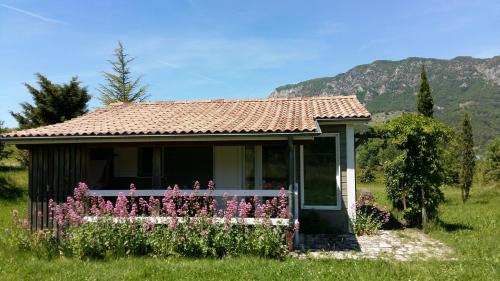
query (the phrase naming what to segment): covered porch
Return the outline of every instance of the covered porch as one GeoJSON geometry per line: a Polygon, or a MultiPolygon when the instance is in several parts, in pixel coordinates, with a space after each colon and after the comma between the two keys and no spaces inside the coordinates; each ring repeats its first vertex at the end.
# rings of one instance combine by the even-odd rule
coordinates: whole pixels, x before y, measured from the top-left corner
{"type": "MultiPolygon", "coordinates": [[[[42,144],[30,146],[33,168],[30,173],[33,187],[31,209],[35,215],[39,209],[45,210],[49,198],[61,202],[72,190],[66,187],[66,182],[72,186],[79,182],[84,182],[90,187],[90,194],[114,199],[120,192],[129,195],[129,186],[133,183],[137,189],[137,196],[146,197],[162,197],[167,187],[177,185],[182,192],[190,193],[193,189],[194,182],[199,181],[202,187],[199,196],[203,196],[208,182],[213,179],[216,188],[210,194],[220,200],[225,194],[230,197],[237,196],[239,200],[256,196],[264,202],[278,196],[281,189],[285,189],[288,195],[289,208],[294,218],[300,220],[305,225],[319,222],[324,224],[324,232],[349,232],[348,208],[349,204],[349,183],[354,184],[354,131],[353,126],[324,124],[322,134],[296,136],[292,135],[248,137],[236,139],[227,136],[222,138],[201,140],[197,138],[150,140],[139,139],[118,142],[113,140],[107,142],[76,144],[42,144]],[[51,178],[59,179],[54,183],[51,178]],[[302,217],[311,221],[302,221],[302,217]],[[41,192],[45,187],[47,192],[41,192]]],[[[43,226],[46,218],[37,218],[34,214],[34,225],[43,226]]],[[[351,186],[351,193],[355,186],[351,186]]]]}

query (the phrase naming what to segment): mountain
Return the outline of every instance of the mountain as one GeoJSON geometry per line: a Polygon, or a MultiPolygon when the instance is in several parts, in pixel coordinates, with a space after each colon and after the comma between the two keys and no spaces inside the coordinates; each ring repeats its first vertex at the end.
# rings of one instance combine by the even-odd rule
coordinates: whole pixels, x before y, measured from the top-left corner
{"type": "Polygon", "coordinates": [[[465,110],[471,115],[476,144],[483,149],[486,142],[500,135],[500,56],[486,59],[480,59],[469,57],[459,57],[449,60],[413,57],[398,61],[379,60],[369,64],[357,66],[344,73],[331,77],[320,78],[283,86],[277,88],[271,93],[271,97],[285,97],[331,95],[356,95],[360,101],[364,103],[369,111],[375,115],[398,115],[393,113],[403,111],[416,111],[416,97],[418,90],[420,78],[421,65],[425,64],[429,79],[434,100],[436,118],[455,128],[460,126],[465,110]]]}

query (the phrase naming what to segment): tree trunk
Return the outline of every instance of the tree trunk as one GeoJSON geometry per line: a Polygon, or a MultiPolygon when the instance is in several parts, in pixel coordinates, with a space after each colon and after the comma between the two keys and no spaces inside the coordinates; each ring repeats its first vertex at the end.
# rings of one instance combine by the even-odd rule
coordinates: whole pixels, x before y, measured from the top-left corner
{"type": "Polygon", "coordinates": [[[425,191],[423,185],[421,188],[421,204],[422,222],[422,226],[425,227],[427,223],[427,219],[428,219],[426,210],[425,201],[425,191]]]}
{"type": "Polygon", "coordinates": [[[402,198],[403,210],[406,210],[407,206],[406,205],[406,191],[403,191],[402,194],[402,198]]]}

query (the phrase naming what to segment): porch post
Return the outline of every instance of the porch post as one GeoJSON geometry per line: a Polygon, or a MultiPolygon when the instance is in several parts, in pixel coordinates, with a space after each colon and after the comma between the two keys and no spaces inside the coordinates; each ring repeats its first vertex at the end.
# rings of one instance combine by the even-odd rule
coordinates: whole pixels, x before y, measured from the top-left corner
{"type": "Polygon", "coordinates": [[[293,205],[294,207],[294,186],[295,178],[294,171],[295,173],[294,166],[294,150],[293,139],[292,137],[288,137],[288,181],[289,187],[288,185],[289,195],[289,202],[290,210],[294,215],[293,205]]]}
{"type": "MultiPolygon", "coordinates": [[[[356,196],[355,183],[355,157],[354,134],[354,127],[350,125],[346,125],[346,148],[347,170],[347,205],[348,215],[351,221],[355,219],[356,214],[355,205],[356,196]]],[[[350,231],[352,232],[352,224],[349,224],[350,231]]]]}
{"type": "MultiPolygon", "coordinates": [[[[297,193],[296,177],[295,173],[296,169],[295,164],[295,148],[292,137],[288,137],[288,169],[289,197],[288,195],[289,201],[289,209],[292,214],[293,223],[298,220],[297,199],[297,193]]],[[[299,243],[299,233],[295,233],[294,243],[296,247],[299,243]]]]}

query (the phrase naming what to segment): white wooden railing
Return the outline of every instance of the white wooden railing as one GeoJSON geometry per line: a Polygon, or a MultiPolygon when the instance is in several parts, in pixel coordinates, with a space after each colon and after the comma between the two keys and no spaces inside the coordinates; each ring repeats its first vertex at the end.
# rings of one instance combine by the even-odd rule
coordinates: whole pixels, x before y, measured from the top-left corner
{"type": "MultiPolygon", "coordinates": [[[[156,216],[147,216],[143,217],[139,216],[132,219],[130,218],[112,218],[113,223],[121,223],[128,222],[132,220],[138,222],[150,222],[156,224],[167,224],[172,221],[172,217],[156,216]]],[[[232,218],[230,222],[231,224],[242,223],[246,225],[256,225],[261,224],[266,222],[267,220],[256,218],[232,218]]],[[[277,218],[268,219],[272,225],[289,226],[291,219],[277,218]]],[[[87,216],[82,219],[87,222],[95,222],[100,218],[93,216],[87,216]]],[[[214,223],[225,223],[225,218],[213,218],[214,223]]],[[[178,223],[182,223],[186,221],[186,218],[182,217],[175,218],[178,223]]],[[[189,219],[196,219],[198,218],[192,217],[189,219]]]]}
{"type": "MultiPolygon", "coordinates": [[[[210,192],[210,196],[217,197],[222,197],[226,193],[228,197],[232,197],[235,195],[239,197],[255,196],[262,197],[275,197],[279,196],[280,190],[233,190],[213,190],[210,192]]],[[[122,192],[125,196],[129,196],[131,190],[101,190],[93,189],[88,191],[88,195],[108,197],[118,196],[122,192]]],[[[138,189],[135,193],[137,197],[148,197],[153,196],[157,197],[164,196],[165,190],[160,189],[148,190],[144,190],[138,189]]],[[[193,192],[193,188],[188,190],[179,190],[179,194],[181,195],[185,194],[189,195],[193,192]]],[[[210,191],[206,190],[199,190],[196,196],[204,196],[210,191]]],[[[286,194],[289,195],[289,191],[285,190],[286,194]]]]}
{"type": "MultiPolygon", "coordinates": [[[[218,189],[210,191],[210,196],[215,197],[223,197],[225,193],[229,197],[235,196],[240,197],[258,196],[259,198],[266,197],[276,197],[280,195],[281,190],[246,190],[238,189],[224,190],[218,189]]],[[[104,190],[92,189],[87,192],[88,195],[108,197],[118,196],[121,192],[126,196],[130,195],[130,189],[118,190],[104,190]]],[[[162,189],[140,189],[135,191],[135,197],[159,197],[164,196],[166,190],[162,189]]],[[[292,192],[288,189],[284,190],[289,198],[292,196],[295,198],[293,207],[289,199],[289,208],[294,210],[293,214],[295,218],[298,218],[298,212],[297,192],[292,192]]],[[[172,218],[168,217],[159,217],[138,217],[134,219],[139,220],[152,221],[156,224],[162,224],[169,223],[172,218]]],[[[262,219],[248,218],[232,218],[232,224],[242,220],[246,225],[253,225],[262,223],[262,219]]],[[[274,225],[289,225],[290,219],[273,218],[270,222],[274,225]]],[[[209,194],[208,190],[200,189],[195,196],[204,196],[209,194]]],[[[180,196],[185,194],[189,195],[195,190],[191,189],[181,190],[179,192],[180,196]]],[[[89,216],[84,218],[87,221],[91,222],[97,219],[96,217],[89,216]]],[[[124,219],[119,218],[115,218],[116,222],[124,219]]],[[[219,218],[221,224],[224,220],[219,218]]],[[[296,184],[296,189],[299,187],[296,184]]]]}

